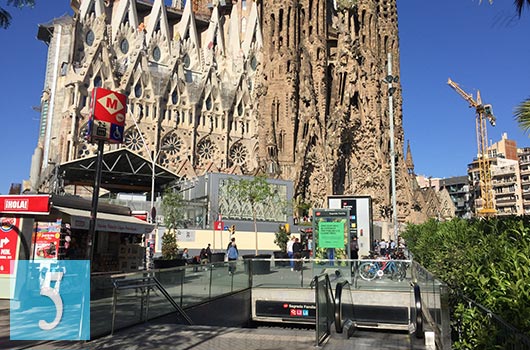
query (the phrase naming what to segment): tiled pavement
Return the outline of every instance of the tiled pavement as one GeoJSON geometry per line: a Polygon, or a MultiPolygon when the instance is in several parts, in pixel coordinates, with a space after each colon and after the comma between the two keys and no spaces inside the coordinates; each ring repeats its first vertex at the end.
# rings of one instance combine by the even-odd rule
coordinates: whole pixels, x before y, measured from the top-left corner
{"type": "MultiPolygon", "coordinates": [[[[146,350],[152,349],[191,350],[304,350],[314,348],[315,340],[315,330],[280,328],[264,328],[250,329],[201,326],[188,326],[150,323],[136,326],[119,332],[112,336],[103,337],[86,343],[74,342],[57,342],[45,344],[34,348],[43,350],[50,349],[87,349],[94,350],[105,349],[111,350],[115,349],[146,350]]],[[[321,348],[325,350],[353,350],[376,349],[388,350],[403,349],[413,349],[409,334],[398,333],[366,331],[357,331],[348,341],[342,335],[334,334],[321,348]]],[[[414,347],[415,350],[423,347],[414,347]]]]}

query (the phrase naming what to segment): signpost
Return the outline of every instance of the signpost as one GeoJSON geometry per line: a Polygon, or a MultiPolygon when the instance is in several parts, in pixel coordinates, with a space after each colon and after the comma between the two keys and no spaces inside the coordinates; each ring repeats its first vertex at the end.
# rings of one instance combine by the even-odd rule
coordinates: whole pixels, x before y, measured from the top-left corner
{"type": "Polygon", "coordinates": [[[95,88],[92,92],[91,109],[91,113],[89,121],[88,137],[90,142],[101,141],[112,143],[122,143],[125,125],[126,105],[126,95],[102,88],[95,88]]]}
{"type": "Polygon", "coordinates": [[[126,105],[126,95],[109,90],[97,87],[92,92],[90,107],[90,117],[88,125],[87,136],[89,142],[98,144],[96,171],[92,200],[91,217],[89,229],[89,246],[87,259],[92,261],[93,248],[97,216],[98,203],[103,157],[104,146],[105,142],[112,143],[122,143],[125,125],[126,105]]]}

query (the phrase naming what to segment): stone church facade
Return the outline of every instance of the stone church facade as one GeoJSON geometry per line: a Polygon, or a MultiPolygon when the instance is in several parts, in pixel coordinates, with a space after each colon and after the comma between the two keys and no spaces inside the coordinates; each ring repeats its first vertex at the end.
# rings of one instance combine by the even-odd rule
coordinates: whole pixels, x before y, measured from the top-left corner
{"type": "MultiPolygon", "coordinates": [[[[98,86],[124,93],[129,97],[124,145],[107,145],[107,149],[126,147],[148,159],[158,153],[157,162],[184,178],[192,178],[208,172],[264,175],[293,181],[295,197],[316,207],[325,206],[327,194],[369,195],[373,198],[374,220],[386,220],[391,201],[388,84],[382,80],[387,76],[387,53],[393,54],[393,76],[399,76],[398,20],[395,0],[201,0],[173,1],[168,7],[163,0],[81,0],[73,3],[75,16],[58,18],[39,29],[49,46],[45,86],[41,102],[41,129],[38,148],[42,154],[38,177],[32,169],[35,186],[44,188],[52,165],[95,155],[97,146],[87,143],[85,136],[89,114],[90,92],[98,86]]],[[[394,112],[398,210],[400,221],[421,221],[421,210],[415,205],[413,191],[402,152],[404,139],[399,83],[395,83],[394,112]]]]}

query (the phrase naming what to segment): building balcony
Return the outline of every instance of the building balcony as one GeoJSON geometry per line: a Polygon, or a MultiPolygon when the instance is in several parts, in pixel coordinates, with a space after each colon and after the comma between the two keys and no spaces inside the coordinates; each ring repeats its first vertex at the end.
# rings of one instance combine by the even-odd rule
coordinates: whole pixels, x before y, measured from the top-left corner
{"type": "Polygon", "coordinates": [[[516,183],[517,182],[516,179],[510,179],[508,180],[504,179],[506,180],[493,180],[492,183],[493,186],[496,187],[508,186],[516,183]]]}

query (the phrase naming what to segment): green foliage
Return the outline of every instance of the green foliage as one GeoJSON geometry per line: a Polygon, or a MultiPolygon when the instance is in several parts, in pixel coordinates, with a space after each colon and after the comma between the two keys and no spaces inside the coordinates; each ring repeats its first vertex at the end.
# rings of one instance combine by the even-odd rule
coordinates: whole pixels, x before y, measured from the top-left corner
{"type": "Polygon", "coordinates": [[[530,130],[530,98],[529,98],[516,107],[514,112],[515,118],[519,126],[524,132],[528,133],[530,130]]]}
{"type": "MultiPolygon", "coordinates": [[[[0,7],[0,28],[6,29],[10,26],[12,17],[11,16],[9,12],[3,8],[0,7]]],[[[12,6],[19,8],[25,7],[29,7],[33,8],[35,4],[35,0],[7,0],[7,5],[12,6]]]]}
{"type": "Polygon", "coordinates": [[[275,232],[275,236],[274,243],[279,247],[282,252],[287,252],[287,244],[290,238],[290,236],[285,227],[285,225],[279,225],[279,228],[277,232],[275,232]]]}
{"type": "MultiPolygon", "coordinates": [[[[439,222],[432,220],[421,225],[410,225],[402,235],[417,261],[452,288],[460,291],[469,298],[484,306],[523,332],[530,335],[530,253],[530,227],[528,218],[508,217],[466,221],[458,218],[448,222],[439,222]]],[[[474,327],[482,327],[480,318],[475,318],[476,325],[466,324],[462,329],[470,331],[465,341],[485,342],[480,337],[485,335],[476,331],[474,327]]],[[[462,312],[459,316],[457,307],[454,315],[458,317],[468,315],[462,312]]],[[[488,348],[483,345],[477,348],[488,348]]]]}
{"type": "Polygon", "coordinates": [[[162,237],[162,258],[165,260],[173,260],[177,259],[178,255],[178,246],[175,233],[173,230],[167,230],[162,237]]]}
{"type": "Polygon", "coordinates": [[[235,193],[240,200],[249,202],[253,210],[258,203],[264,204],[267,199],[276,195],[273,187],[269,184],[264,176],[260,175],[249,179],[241,178],[237,180],[229,179],[228,188],[230,192],[235,193]]]}
{"type": "Polygon", "coordinates": [[[166,227],[170,230],[177,229],[179,225],[183,222],[184,216],[184,202],[182,197],[179,193],[175,193],[167,190],[164,194],[162,201],[162,208],[164,216],[164,223],[166,227]]]}
{"type": "Polygon", "coordinates": [[[279,195],[276,191],[274,186],[268,183],[266,177],[261,174],[250,179],[242,178],[237,180],[231,179],[228,180],[228,191],[234,195],[240,202],[249,204],[252,211],[254,226],[256,246],[256,256],[258,253],[257,224],[257,209],[258,205],[264,205],[271,201],[287,210],[288,204],[279,195]]]}
{"type": "Polygon", "coordinates": [[[164,194],[162,201],[162,206],[164,217],[164,223],[166,227],[166,230],[162,238],[162,258],[166,260],[173,260],[177,258],[178,254],[178,246],[176,238],[175,231],[182,222],[184,218],[183,201],[182,197],[179,193],[175,193],[167,190],[164,194]]]}

